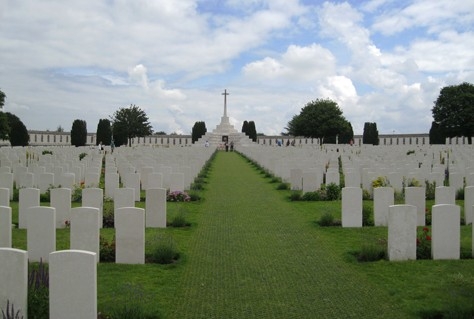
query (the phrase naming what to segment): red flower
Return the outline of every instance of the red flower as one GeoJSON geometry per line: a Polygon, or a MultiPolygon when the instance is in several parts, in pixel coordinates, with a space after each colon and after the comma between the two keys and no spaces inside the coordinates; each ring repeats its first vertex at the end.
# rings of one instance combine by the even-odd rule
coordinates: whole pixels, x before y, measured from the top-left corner
{"type": "Polygon", "coordinates": [[[425,232],[429,232],[429,228],[428,227],[424,227],[423,230],[425,232]]]}
{"type": "Polygon", "coordinates": [[[426,240],[431,241],[431,236],[427,235],[426,238],[426,240]]]}

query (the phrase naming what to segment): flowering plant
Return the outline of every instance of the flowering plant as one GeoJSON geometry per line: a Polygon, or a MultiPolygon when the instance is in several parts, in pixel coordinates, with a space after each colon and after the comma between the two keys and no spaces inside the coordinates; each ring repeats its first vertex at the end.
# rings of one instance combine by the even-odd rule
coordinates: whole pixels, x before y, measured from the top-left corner
{"type": "Polygon", "coordinates": [[[186,192],[181,191],[177,191],[169,192],[168,190],[167,197],[167,201],[174,202],[188,202],[192,199],[191,198],[186,192]]]}
{"type": "Polygon", "coordinates": [[[424,227],[422,233],[418,235],[417,240],[417,251],[416,253],[417,259],[431,259],[431,239],[430,230],[428,227],[424,227]]]}
{"type": "Polygon", "coordinates": [[[66,228],[70,228],[70,221],[69,220],[65,220],[65,222],[64,223],[66,228]]]}

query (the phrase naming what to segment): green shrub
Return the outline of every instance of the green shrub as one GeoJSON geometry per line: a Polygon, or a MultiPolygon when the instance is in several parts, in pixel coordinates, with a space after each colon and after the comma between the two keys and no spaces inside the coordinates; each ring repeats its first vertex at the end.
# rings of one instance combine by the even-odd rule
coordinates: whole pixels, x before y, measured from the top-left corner
{"type": "Polygon", "coordinates": [[[52,151],[48,150],[43,150],[42,153],[42,155],[47,155],[47,154],[51,155],[54,153],[52,151]]]}
{"type": "Polygon", "coordinates": [[[106,201],[104,202],[103,211],[103,228],[114,228],[114,209],[113,202],[106,201]]]}
{"type": "Polygon", "coordinates": [[[175,227],[185,227],[190,226],[190,223],[186,221],[187,210],[183,207],[181,207],[176,214],[173,215],[169,223],[170,226],[175,227]]]}
{"type": "Polygon", "coordinates": [[[321,200],[320,193],[316,191],[314,192],[307,192],[302,195],[301,200],[304,201],[317,201],[321,200]]]}
{"type": "Polygon", "coordinates": [[[464,188],[460,188],[456,190],[456,199],[459,200],[464,200],[464,188]]]}
{"type": "Polygon", "coordinates": [[[394,192],[394,196],[395,202],[404,202],[405,197],[404,190],[395,190],[394,192]]]}
{"type": "Polygon", "coordinates": [[[373,213],[373,208],[370,206],[364,203],[362,209],[362,222],[363,226],[374,226],[373,213]]]}
{"type": "Polygon", "coordinates": [[[281,183],[282,181],[280,177],[273,176],[270,181],[270,183],[281,183]]]}
{"type": "Polygon", "coordinates": [[[80,161],[85,157],[87,156],[87,153],[84,152],[79,154],[79,159],[80,161]]]}
{"type": "Polygon", "coordinates": [[[379,176],[374,180],[372,182],[372,187],[375,188],[382,187],[386,187],[390,185],[388,180],[387,177],[383,176],[379,176]]]}
{"type": "Polygon", "coordinates": [[[294,190],[296,191],[292,191],[289,197],[290,201],[300,201],[302,197],[302,192],[300,191],[294,190]]]}
{"type": "Polygon", "coordinates": [[[366,243],[361,247],[361,251],[356,254],[356,257],[359,262],[368,262],[377,261],[383,259],[385,259],[387,255],[386,249],[386,245],[379,244],[375,243],[366,243]]]}
{"type": "Polygon", "coordinates": [[[40,259],[38,266],[34,266],[30,271],[28,279],[28,318],[33,319],[49,319],[49,277],[48,270],[45,264],[40,259]]]}
{"type": "Polygon", "coordinates": [[[338,200],[340,199],[341,191],[339,186],[334,183],[330,183],[330,184],[326,186],[326,196],[327,200],[331,201],[334,200],[338,200]]]}
{"type": "Polygon", "coordinates": [[[364,201],[365,200],[371,200],[372,198],[370,193],[367,189],[363,189],[362,196],[364,201]]]}
{"type": "Polygon", "coordinates": [[[3,319],[23,319],[23,317],[20,312],[20,310],[15,310],[13,302],[10,306],[9,300],[7,300],[7,302],[6,313],[3,309],[1,310],[3,319]]]}
{"type": "Polygon", "coordinates": [[[187,194],[189,195],[190,201],[200,201],[201,199],[201,197],[198,192],[194,191],[191,191],[187,194]]]}
{"type": "Polygon", "coordinates": [[[436,183],[434,180],[433,182],[425,181],[425,199],[428,200],[433,200],[435,199],[435,195],[436,183]]]}
{"type": "Polygon", "coordinates": [[[176,261],[179,257],[179,253],[176,247],[176,245],[172,237],[163,235],[157,235],[151,244],[152,247],[150,257],[150,261],[161,264],[170,264],[176,261]]]}
{"type": "Polygon", "coordinates": [[[279,190],[288,190],[290,187],[291,186],[287,183],[281,182],[277,187],[276,189],[279,190]]]}
{"type": "Polygon", "coordinates": [[[107,239],[102,236],[100,236],[100,244],[99,242],[100,248],[100,262],[115,262],[115,245],[116,247],[115,239],[113,239],[109,242],[107,239]]]}
{"type": "Polygon", "coordinates": [[[324,214],[323,214],[317,223],[321,226],[323,227],[340,226],[341,226],[341,221],[335,219],[333,215],[330,213],[326,213],[324,214]]]}

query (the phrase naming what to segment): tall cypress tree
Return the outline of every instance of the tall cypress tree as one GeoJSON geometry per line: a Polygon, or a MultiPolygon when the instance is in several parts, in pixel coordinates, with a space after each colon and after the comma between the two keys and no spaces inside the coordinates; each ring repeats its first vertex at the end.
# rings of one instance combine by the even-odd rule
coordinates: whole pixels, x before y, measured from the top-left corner
{"type": "Polygon", "coordinates": [[[241,132],[247,135],[248,135],[249,128],[249,124],[247,120],[246,119],[243,123],[241,132]]]}
{"type": "Polygon", "coordinates": [[[257,138],[257,134],[256,127],[254,121],[249,121],[248,126],[248,134],[247,134],[252,141],[255,142],[256,142],[257,138]]]}
{"type": "Polygon", "coordinates": [[[72,127],[70,135],[71,133],[71,145],[78,147],[81,146],[85,146],[87,141],[87,126],[86,121],[77,119],[73,121],[72,127]]]}
{"type": "Polygon", "coordinates": [[[206,134],[207,130],[205,123],[206,122],[200,121],[197,122],[196,121],[192,129],[192,143],[196,142],[196,141],[204,135],[206,134]]]}

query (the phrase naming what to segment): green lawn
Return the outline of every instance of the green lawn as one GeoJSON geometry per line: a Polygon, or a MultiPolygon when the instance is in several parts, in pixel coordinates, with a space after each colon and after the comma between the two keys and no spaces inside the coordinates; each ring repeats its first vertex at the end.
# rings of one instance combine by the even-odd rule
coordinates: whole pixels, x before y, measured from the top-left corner
{"type": "MultiPolygon", "coordinates": [[[[146,229],[146,237],[148,241],[158,234],[168,233],[176,242],[182,258],[175,264],[166,266],[153,264],[135,265],[98,264],[98,298],[99,310],[106,313],[118,305],[129,303],[142,304],[148,314],[161,314],[161,318],[415,318],[443,313],[446,318],[471,318],[474,313],[474,260],[444,261],[423,260],[406,262],[389,262],[385,260],[359,264],[350,253],[360,249],[363,244],[387,239],[387,229],[383,227],[366,227],[359,229],[344,229],[340,227],[320,227],[315,223],[324,212],[331,212],[340,217],[340,202],[292,202],[288,201],[289,191],[278,191],[273,183],[236,152],[219,152],[212,164],[201,202],[185,203],[168,203],[168,213],[173,214],[183,207],[187,209],[192,226],[185,229],[146,229]]],[[[470,250],[472,226],[462,226],[462,250],[470,250]]],[[[18,229],[14,231],[14,246],[25,249],[25,232],[18,229]]],[[[68,248],[68,230],[59,230],[58,235],[58,248],[68,248]]],[[[103,229],[102,234],[109,238],[113,237],[113,229],[103,229]]]]}

